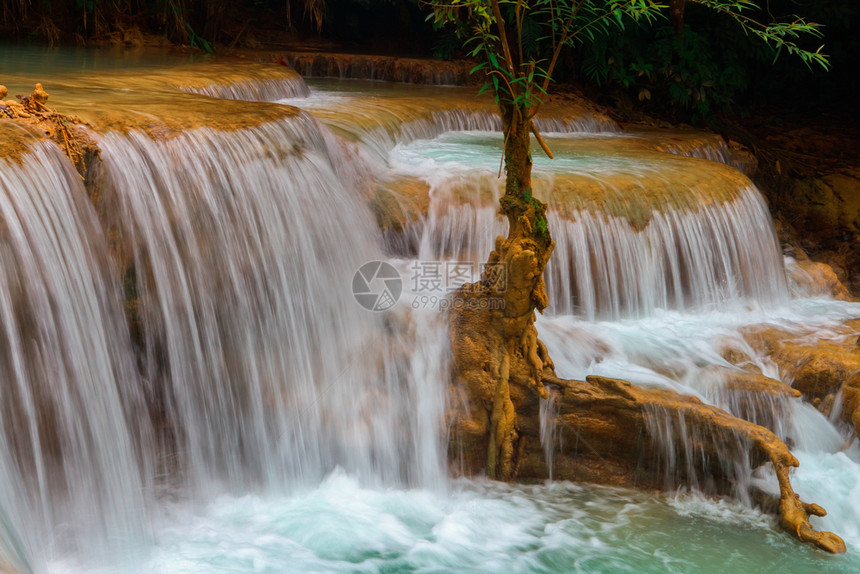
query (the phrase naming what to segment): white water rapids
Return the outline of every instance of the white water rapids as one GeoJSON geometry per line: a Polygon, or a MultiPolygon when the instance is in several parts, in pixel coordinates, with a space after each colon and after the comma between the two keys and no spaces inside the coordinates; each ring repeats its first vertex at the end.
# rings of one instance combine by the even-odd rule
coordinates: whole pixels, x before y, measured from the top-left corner
{"type": "MultiPolygon", "coordinates": [[[[801,465],[792,480],[802,498],[823,505],[830,514],[814,524],[845,537],[848,555],[827,557],[776,530],[773,518],[751,507],[748,488],[776,489],[768,469],[737,468],[736,501],[707,499],[695,490],[663,495],[566,483],[515,485],[447,478],[445,412],[449,401],[447,332],[438,292],[413,278],[419,263],[466,262],[476,271],[504,227],[495,214],[500,137],[491,130],[491,117],[449,109],[421,114],[380,94],[324,83],[329,92],[311,90],[306,114],[230,133],[199,128],[160,142],[138,132],[98,135],[101,160],[85,187],[54,144],[33,142],[21,162],[0,159],[0,367],[0,572],[220,573],[225,572],[594,572],[857,571],[860,566],[860,448],[845,428],[796,398],[773,407],[801,465]],[[430,192],[429,207],[398,234],[380,234],[369,203],[376,181],[418,181],[430,192]],[[387,260],[402,272],[404,291],[396,308],[375,314],[360,307],[351,292],[355,270],[371,260],[387,260]],[[140,323],[130,331],[122,307],[124,297],[140,323]],[[98,197],[98,210],[87,199],[87,190],[98,197]]],[[[536,161],[537,186],[551,201],[550,226],[558,244],[547,277],[553,306],[537,325],[562,377],[598,374],[686,392],[734,413],[741,408],[719,392],[721,382],[704,376],[709,365],[728,366],[718,350],[729,340],[743,348],[740,327],[771,323],[807,336],[827,337],[842,320],[860,316],[860,305],[817,296],[793,297],[765,204],[751,183],[727,192],[733,199],[699,203],[707,190],[665,178],[675,197],[659,196],[641,229],[582,203],[566,212],[558,190],[567,177],[591,178],[618,196],[629,192],[629,181],[662,174],[662,160],[623,147],[630,134],[554,134],[548,139],[563,148],[556,162],[536,161]],[[586,153],[598,139],[614,153],[586,153]]],[[[709,169],[707,161],[664,155],[674,168],[709,169]]],[[[567,448],[545,427],[547,458],[567,448]]],[[[601,125],[587,119],[556,125],[569,131],[601,125]]],[[[780,377],[769,359],[751,354],[766,375],[780,377]]]]}

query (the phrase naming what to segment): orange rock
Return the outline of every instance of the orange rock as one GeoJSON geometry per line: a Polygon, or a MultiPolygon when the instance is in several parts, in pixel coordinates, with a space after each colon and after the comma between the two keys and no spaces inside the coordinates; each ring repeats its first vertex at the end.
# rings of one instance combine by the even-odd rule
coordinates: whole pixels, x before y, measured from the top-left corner
{"type": "Polygon", "coordinates": [[[31,97],[34,101],[43,106],[48,102],[49,95],[43,88],[41,83],[36,83],[34,87],[31,97]]]}
{"type": "Polygon", "coordinates": [[[828,294],[839,300],[848,301],[854,300],[849,291],[840,281],[837,275],[831,266],[825,263],[808,260],[797,261],[795,268],[790,271],[792,279],[798,284],[804,286],[810,294],[828,294]]]}
{"type": "Polygon", "coordinates": [[[845,323],[839,330],[839,337],[825,340],[810,340],[774,327],[759,327],[745,330],[744,337],[754,348],[766,354],[778,364],[783,378],[792,381],[792,387],[800,391],[818,408],[827,414],[834,405],[834,398],[842,392],[841,415],[844,421],[853,424],[860,405],[860,347],[857,343],[857,333],[860,328],[860,320],[853,320],[845,323]]]}

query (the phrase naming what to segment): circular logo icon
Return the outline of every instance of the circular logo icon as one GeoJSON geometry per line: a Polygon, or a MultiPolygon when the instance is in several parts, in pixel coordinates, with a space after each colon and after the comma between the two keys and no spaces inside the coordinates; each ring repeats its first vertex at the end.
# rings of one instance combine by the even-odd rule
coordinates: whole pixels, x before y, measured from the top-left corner
{"type": "Polygon", "coordinates": [[[384,311],[393,307],[397,302],[402,292],[402,280],[400,274],[391,264],[381,261],[371,261],[361,266],[356,272],[353,278],[352,289],[356,301],[364,308],[371,311],[384,311]]]}

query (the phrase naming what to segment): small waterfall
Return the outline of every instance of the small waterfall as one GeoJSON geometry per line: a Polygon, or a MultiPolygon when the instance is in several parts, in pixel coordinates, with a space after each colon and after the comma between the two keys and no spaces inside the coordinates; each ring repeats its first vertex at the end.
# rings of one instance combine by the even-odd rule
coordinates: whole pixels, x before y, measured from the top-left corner
{"type": "Polygon", "coordinates": [[[610,119],[604,116],[600,116],[587,114],[577,118],[559,117],[539,117],[534,120],[535,127],[541,132],[545,134],[552,133],[587,133],[591,134],[602,133],[616,133],[621,131],[617,124],[610,119]]]}
{"type": "Polygon", "coordinates": [[[752,443],[745,437],[736,433],[711,429],[705,431],[687,423],[683,412],[668,411],[660,407],[648,407],[645,414],[648,431],[657,449],[657,455],[664,474],[664,488],[669,491],[683,485],[697,491],[713,494],[718,493],[717,484],[727,482],[732,485],[732,496],[750,506],[752,502],[751,493],[753,474],[749,454],[753,449],[752,443]]]}
{"type": "Polygon", "coordinates": [[[301,98],[309,95],[309,90],[303,79],[297,76],[288,78],[261,80],[247,80],[224,84],[215,83],[200,87],[180,87],[182,91],[222,99],[252,101],[273,102],[287,98],[301,98]]]}
{"type": "Polygon", "coordinates": [[[381,158],[387,158],[389,152],[398,144],[404,144],[423,139],[432,139],[444,133],[455,131],[501,131],[501,121],[497,114],[489,110],[474,110],[452,109],[448,110],[435,111],[426,118],[417,117],[413,119],[406,117],[399,118],[392,124],[373,128],[361,136],[362,143],[381,158]]]}
{"type": "Polygon", "coordinates": [[[644,230],[636,230],[624,219],[579,210],[572,222],[549,213],[549,219],[557,246],[546,273],[553,312],[557,314],[574,314],[590,320],[643,316],[657,309],[698,309],[719,306],[731,301],[748,300],[770,305],[787,302],[789,294],[782,258],[764,201],[756,189],[750,186],[734,201],[703,206],[693,211],[673,210],[665,213],[655,212],[644,230]]]}
{"type": "MultiPolygon", "coordinates": [[[[446,133],[464,131],[501,132],[502,126],[498,113],[491,109],[481,110],[455,109],[434,111],[428,119],[420,118],[416,119],[400,118],[394,125],[372,130],[361,139],[373,148],[378,154],[386,154],[397,145],[403,145],[418,140],[435,138],[446,133]]],[[[586,115],[578,118],[541,118],[535,121],[537,128],[545,132],[564,133],[611,133],[618,130],[613,122],[591,115],[586,115]]]]}
{"type": "Polygon", "coordinates": [[[431,198],[429,212],[418,221],[410,223],[403,231],[386,233],[386,246],[389,252],[403,257],[421,257],[427,261],[439,261],[443,260],[482,263],[493,248],[496,236],[506,232],[506,224],[499,217],[494,207],[471,203],[463,203],[450,197],[444,198],[440,196],[445,192],[435,189],[431,198]]]}
{"type": "MultiPolygon", "coordinates": [[[[683,198],[689,208],[667,209],[646,206],[648,223],[641,230],[624,217],[600,213],[599,207],[580,209],[550,204],[548,219],[556,247],[545,274],[553,315],[575,315],[588,320],[629,318],[646,316],[658,309],[698,309],[719,308],[746,301],[772,306],[789,301],[789,291],[782,257],[764,201],[753,186],[741,189],[736,198],[723,201],[697,197],[693,189],[683,198]]],[[[493,247],[496,236],[505,232],[506,224],[498,217],[494,197],[500,185],[495,175],[445,175],[438,178],[429,176],[429,205],[427,213],[398,232],[386,233],[386,243],[392,252],[408,257],[424,251],[431,258],[482,263],[493,247]]],[[[539,190],[554,183],[535,181],[539,190]]]]}
{"type": "Polygon", "coordinates": [[[692,157],[732,165],[729,149],[722,139],[712,142],[707,142],[701,145],[690,146],[674,145],[665,145],[661,146],[661,151],[687,157],[692,157]]]}
{"type": "MultiPolygon", "coordinates": [[[[695,374],[697,381],[693,386],[701,391],[707,402],[723,409],[737,417],[765,427],[785,441],[793,442],[793,413],[792,404],[797,401],[787,393],[779,394],[761,389],[754,386],[743,387],[744,376],[750,373],[721,369],[703,369],[695,374]],[[742,382],[741,386],[733,386],[729,379],[736,377],[742,382]]],[[[785,385],[786,390],[791,387],[785,385]]]]}
{"type": "Polygon", "coordinates": [[[563,444],[561,444],[561,434],[557,432],[557,425],[556,421],[560,413],[560,404],[556,393],[550,393],[548,399],[540,399],[539,416],[539,439],[544,450],[544,454],[547,466],[549,480],[553,480],[553,466],[555,451],[563,449],[563,444]]]}
{"type": "Polygon", "coordinates": [[[368,480],[388,483],[435,484],[442,478],[443,444],[435,430],[443,414],[445,346],[404,317],[369,313],[357,304],[351,292],[353,274],[364,262],[382,259],[372,218],[361,197],[361,175],[308,115],[231,133],[198,129],[159,143],[141,134],[108,134],[101,139],[103,195],[130,254],[146,340],[142,342],[146,371],[172,431],[177,468],[193,486],[242,491],[259,486],[276,490],[315,483],[338,465],[368,480]]]}
{"type": "Polygon", "coordinates": [[[148,539],[145,499],[150,472],[143,456],[151,438],[141,384],[131,361],[131,346],[116,285],[106,256],[107,246],[79,176],[57,145],[35,141],[19,163],[0,160],[0,343],[0,530],[5,548],[0,545],[0,563],[9,562],[17,572],[43,571],[42,561],[74,551],[96,561],[127,554],[132,545],[148,539]]]}
{"type": "MultiPolygon", "coordinates": [[[[284,98],[283,102],[299,107],[315,116],[337,133],[361,144],[375,161],[385,165],[392,149],[420,140],[430,140],[451,132],[502,132],[501,118],[490,102],[475,98],[469,93],[457,88],[436,88],[432,96],[422,89],[403,87],[400,91],[389,87],[394,92],[385,98],[364,98],[368,90],[360,91],[329,92],[325,89],[313,88],[308,99],[294,99],[284,98]]],[[[542,117],[535,121],[538,129],[548,133],[614,133],[620,130],[609,118],[579,109],[568,112],[567,117],[542,117]]]]}

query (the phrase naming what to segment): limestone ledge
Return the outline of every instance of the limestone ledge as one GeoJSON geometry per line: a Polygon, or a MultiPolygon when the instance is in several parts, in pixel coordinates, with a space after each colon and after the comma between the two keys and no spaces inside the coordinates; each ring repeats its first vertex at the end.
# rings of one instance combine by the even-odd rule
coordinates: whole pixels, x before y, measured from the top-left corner
{"type": "MultiPolygon", "coordinates": [[[[90,73],[44,80],[45,89],[51,93],[51,110],[67,118],[72,125],[84,125],[98,133],[142,131],[154,139],[172,138],[190,129],[206,127],[218,130],[230,131],[252,127],[301,113],[296,108],[272,103],[225,100],[187,92],[180,88],[200,88],[216,84],[229,85],[242,82],[299,78],[293,70],[276,64],[262,64],[240,60],[224,60],[216,62],[166,68],[144,73],[114,72],[107,74],[90,73]]],[[[0,117],[10,121],[29,119],[20,114],[4,113],[4,109],[20,106],[20,101],[0,99],[0,117]]],[[[24,92],[25,79],[6,77],[13,88],[24,92]]],[[[3,150],[0,154],[7,156],[17,152],[3,150]]]]}

